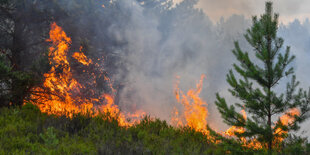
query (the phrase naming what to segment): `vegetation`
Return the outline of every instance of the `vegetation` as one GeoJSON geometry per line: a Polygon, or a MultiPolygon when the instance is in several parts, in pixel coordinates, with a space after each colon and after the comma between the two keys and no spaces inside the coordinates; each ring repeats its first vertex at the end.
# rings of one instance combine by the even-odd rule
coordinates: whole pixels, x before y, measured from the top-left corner
{"type": "MultiPolygon", "coordinates": [[[[241,153],[252,154],[263,154],[265,150],[253,150],[241,147],[236,141],[226,139],[222,137],[218,137],[222,142],[217,144],[208,139],[208,136],[187,127],[181,128],[175,128],[169,125],[164,121],[153,119],[146,117],[138,124],[129,128],[119,126],[115,118],[110,117],[108,113],[93,118],[85,116],[77,115],[70,119],[65,117],[58,117],[41,113],[37,107],[31,104],[27,104],[20,108],[4,108],[0,109],[0,154],[94,154],[224,154],[229,152],[233,154],[241,153]]],[[[301,154],[309,153],[310,147],[305,145],[305,140],[301,139],[290,140],[285,150],[289,154],[293,154],[297,151],[301,154]]]]}
{"type": "Polygon", "coordinates": [[[0,154],[88,154],[134,154],[138,153],[173,154],[189,154],[193,153],[198,154],[206,154],[214,151],[215,145],[207,141],[205,136],[201,133],[188,128],[182,128],[178,129],[170,126],[164,121],[156,120],[152,120],[148,117],[144,118],[141,123],[129,128],[120,127],[116,119],[112,118],[107,114],[103,114],[99,116],[92,118],[86,116],[76,115],[71,119],[64,117],[49,116],[40,112],[38,108],[30,103],[20,108],[2,108],[0,111],[0,134],[1,138],[0,145],[0,154]]]}
{"type": "Polygon", "coordinates": [[[283,39],[277,36],[278,24],[278,15],[272,13],[272,2],[266,2],[266,12],[262,15],[260,19],[253,17],[253,24],[251,28],[246,31],[245,38],[253,48],[257,61],[252,61],[248,52],[242,51],[237,41],[235,43],[235,49],[232,51],[241,65],[233,64],[234,70],[240,75],[240,79],[234,75],[232,69],[227,76],[227,81],[232,88],[229,90],[233,96],[239,99],[242,103],[237,103],[233,106],[228,106],[225,99],[218,94],[216,104],[226,124],[242,128],[244,131],[235,133],[239,138],[243,137],[249,140],[258,140],[263,147],[267,147],[270,155],[274,147],[278,145],[279,139],[285,139],[289,131],[295,131],[299,129],[298,125],[309,117],[307,114],[310,109],[310,93],[297,88],[299,84],[296,80],[293,67],[289,67],[295,57],[290,55],[290,48],[286,47],[285,52],[280,52],[283,44],[283,39]],[[287,84],[287,88],[285,92],[280,94],[275,90],[282,78],[291,76],[291,82],[287,84]],[[236,106],[244,110],[251,116],[246,118],[235,110],[236,106]],[[287,115],[291,120],[286,123],[277,117],[287,115]]]}
{"type": "MultiPolygon", "coordinates": [[[[293,74],[293,68],[286,69],[295,58],[289,54],[289,47],[283,54],[280,50],[283,44],[283,39],[277,37],[277,21],[278,15],[273,16],[271,3],[267,3],[266,13],[259,20],[254,16],[252,28],[247,31],[246,39],[255,49],[255,55],[258,59],[255,63],[250,60],[250,54],[242,51],[237,42],[233,52],[242,65],[233,65],[242,78],[239,82],[232,71],[227,75],[228,82],[232,86],[231,93],[245,103],[235,105],[245,110],[251,116],[246,119],[236,111],[234,106],[229,107],[224,98],[218,96],[217,105],[225,121],[230,125],[243,128],[245,132],[236,134],[240,139],[229,138],[209,129],[210,134],[205,134],[188,127],[173,127],[165,121],[148,117],[143,118],[141,122],[130,127],[120,126],[116,118],[107,113],[102,113],[98,115],[90,115],[75,114],[71,117],[50,115],[41,112],[35,105],[27,103],[34,93],[32,88],[42,87],[44,74],[51,70],[48,53],[48,35],[51,23],[58,23],[73,41],[67,54],[71,55],[78,50],[97,64],[103,65],[104,70],[97,70],[91,65],[86,69],[73,60],[72,63],[73,77],[86,83],[85,91],[78,92],[80,98],[87,99],[93,94],[100,96],[105,93],[112,94],[118,106],[121,96],[129,96],[129,103],[132,97],[130,93],[122,95],[125,85],[132,82],[132,73],[137,70],[145,76],[151,76],[162,77],[165,72],[161,70],[165,67],[173,74],[171,69],[184,70],[189,62],[197,64],[211,60],[209,66],[223,66],[229,63],[226,53],[219,52],[215,55],[223,61],[214,61],[214,57],[206,58],[200,53],[207,53],[203,50],[217,51],[219,45],[227,45],[232,36],[225,37],[224,27],[228,27],[232,24],[221,21],[216,27],[203,12],[195,7],[199,0],[185,0],[174,7],[173,0],[136,0],[136,4],[130,3],[126,0],[24,0],[0,0],[0,154],[183,154],[271,154],[277,138],[282,138],[273,154],[310,154],[310,146],[307,140],[288,132],[297,130],[299,123],[303,122],[309,109],[310,94],[302,90],[297,90],[298,83],[293,74]],[[278,95],[274,89],[281,78],[292,75],[292,82],[288,84],[286,93],[278,95]],[[246,138],[250,141],[254,139],[264,145],[261,149],[254,149],[243,144],[240,138],[246,138]],[[295,120],[287,125],[279,120],[273,123],[274,117],[285,113],[295,120]],[[87,79],[98,73],[102,73],[101,77],[96,77],[94,83],[87,83],[87,79]],[[118,77],[111,85],[107,84],[106,79],[110,80],[107,75],[118,77]],[[288,110],[298,108],[300,111],[298,115],[289,115],[288,110]],[[168,65],[164,63],[171,58],[178,59],[168,65]],[[164,58],[150,62],[157,54],[164,58]],[[131,64],[141,58],[141,65],[131,64]],[[85,71],[89,76],[85,78],[79,74],[85,71]],[[145,67],[145,62],[154,66],[145,67]],[[179,52],[179,56],[175,57],[175,52],[179,52]],[[146,22],[147,17],[153,19],[146,22]],[[149,55],[148,51],[156,51],[149,55]],[[149,71],[150,67],[157,69],[149,71]]],[[[60,66],[55,71],[59,76],[67,66],[60,66]]],[[[219,77],[220,73],[215,69],[210,74],[214,75],[214,79],[219,77]]],[[[219,85],[214,81],[210,87],[219,85]]],[[[140,82],[138,77],[134,82],[140,82]]],[[[239,17],[234,16],[231,21],[239,17]]],[[[72,60],[68,55],[68,61],[72,60]]],[[[44,91],[48,94],[52,91],[44,91]]],[[[77,105],[82,103],[73,103],[77,105]]]]}

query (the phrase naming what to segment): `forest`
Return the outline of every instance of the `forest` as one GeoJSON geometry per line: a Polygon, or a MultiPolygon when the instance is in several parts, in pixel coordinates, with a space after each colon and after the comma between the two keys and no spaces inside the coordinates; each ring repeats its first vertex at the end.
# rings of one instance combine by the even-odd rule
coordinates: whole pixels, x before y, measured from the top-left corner
{"type": "Polygon", "coordinates": [[[308,130],[310,113],[310,85],[308,68],[310,55],[310,20],[295,20],[286,24],[279,22],[280,13],[274,11],[274,3],[266,1],[263,13],[248,18],[243,15],[234,14],[215,22],[201,9],[197,7],[199,0],[184,0],[177,3],[171,0],[0,0],[0,154],[183,154],[306,154],[310,154],[310,147],[308,130]]]}

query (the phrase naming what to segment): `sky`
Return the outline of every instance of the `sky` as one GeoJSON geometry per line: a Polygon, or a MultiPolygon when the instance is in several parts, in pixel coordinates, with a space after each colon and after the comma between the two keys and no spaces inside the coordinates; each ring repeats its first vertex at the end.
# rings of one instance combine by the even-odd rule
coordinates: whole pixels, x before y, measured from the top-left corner
{"type": "MultiPolygon", "coordinates": [[[[241,14],[247,17],[250,17],[254,15],[258,15],[263,13],[265,5],[264,6],[265,0],[199,0],[197,7],[202,8],[205,13],[209,16],[212,21],[216,23],[221,17],[227,18],[233,14],[241,14]]],[[[284,24],[288,24],[290,22],[295,21],[293,20],[298,19],[303,22],[306,18],[310,18],[310,0],[272,0],[274,3],[274,8],[275,12],[280,13],[280,22],[284,24]]],[[[183,0],[175,0],[175,2],[179,2],[183,0]]]]}

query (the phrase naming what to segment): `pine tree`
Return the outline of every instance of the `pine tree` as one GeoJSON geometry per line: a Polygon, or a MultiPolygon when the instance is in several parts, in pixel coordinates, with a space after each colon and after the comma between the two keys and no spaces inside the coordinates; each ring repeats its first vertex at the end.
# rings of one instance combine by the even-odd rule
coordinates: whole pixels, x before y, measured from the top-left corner
{"type": "Polygon", "coordinates": [[[242,50],[237,42],[235,42],[235,49],[232,51],[240,64],[233,64],[234,71],[231,70],[227,75],[227,81],[231,87],[229,90],[232,95],[238,99],[240,103],[235,103],[229,107],[225,100],[217,92],[217,97],[216,104],[226,124],[238,127],[243,128],[244,132],[235,133],[239,138],[243,137],[249,141],[255,139],[264,147],[268,149],[269,154],[271,154],[279,138],[285,138],[289,131],[295,131],[299,129],[299,124],[309,117],[308,115],[310,98],[310,94],[298,87],[299,83],[294,74],[294,68],[289,64],[296,58],[290,54],[290,47],[286,47],[286,49],[282,50],[284,40],[277,36],[278,24],[278,14],[273,14],[272,3],[266,2],[265,13],[259,19],[254,15],[253,20],[252,27],[248,29],[244,36],[247,41],[253,48],[255,55],[255,61],[251,60],[249,53],[242,50]],[[286,90],[283,94],[275,92],[275,88],[283,78],[292,78],[287,84],[286,90]],[[286,124],[279,120],[281,115],[286,115],[293,120],[286,124]],[[235,106],[246,111],[249,116],[245,119],[240,113],[236,112],[235,106]],[[293,109],[298,109],[299,115],[294,115],[288,112],[293,109]],[[236,71],[240,76],[234,76],[236,71]]]}

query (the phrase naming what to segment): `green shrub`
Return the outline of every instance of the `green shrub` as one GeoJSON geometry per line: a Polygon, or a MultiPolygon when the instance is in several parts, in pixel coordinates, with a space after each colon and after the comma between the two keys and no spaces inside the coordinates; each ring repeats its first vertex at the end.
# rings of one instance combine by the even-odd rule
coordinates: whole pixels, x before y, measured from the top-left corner
{"type": "MultiPolygon", "coordinates": [[[[189,127],[176,128],[169,125],[166,121],[162,121],[158,119],[151,119],[149,116],[142,119],[140,123],[130,127],[121,127],[115,118],[108,114],[101,114],[95,117],[84,116],[79,114],[75,115],[71,118],[43,114],[35,105],[27,104],[20,108],[0,108],[0,154],[229,154],[264,154],[266,150],[252,150],[241,146],[236,140],[223,137],[210,129],[211,135],[217,139],[220,143],[208,140],[208,136],[189,127]]],[[[307,141],[301,139],[296,137],[292,137],[284,142],[284,150],[286,154],[309,154],[310,146],[307,141]]]]}
{"type": "Polygon", "coordinates": [[[49,127],[43,135],[41,132],[40,137],[43,141],[43,143],[49,147],[54,148],[59,144],[59,140],[58,140],[56,135],[55,133],[55,129],[53,127],[49,127]]]}

